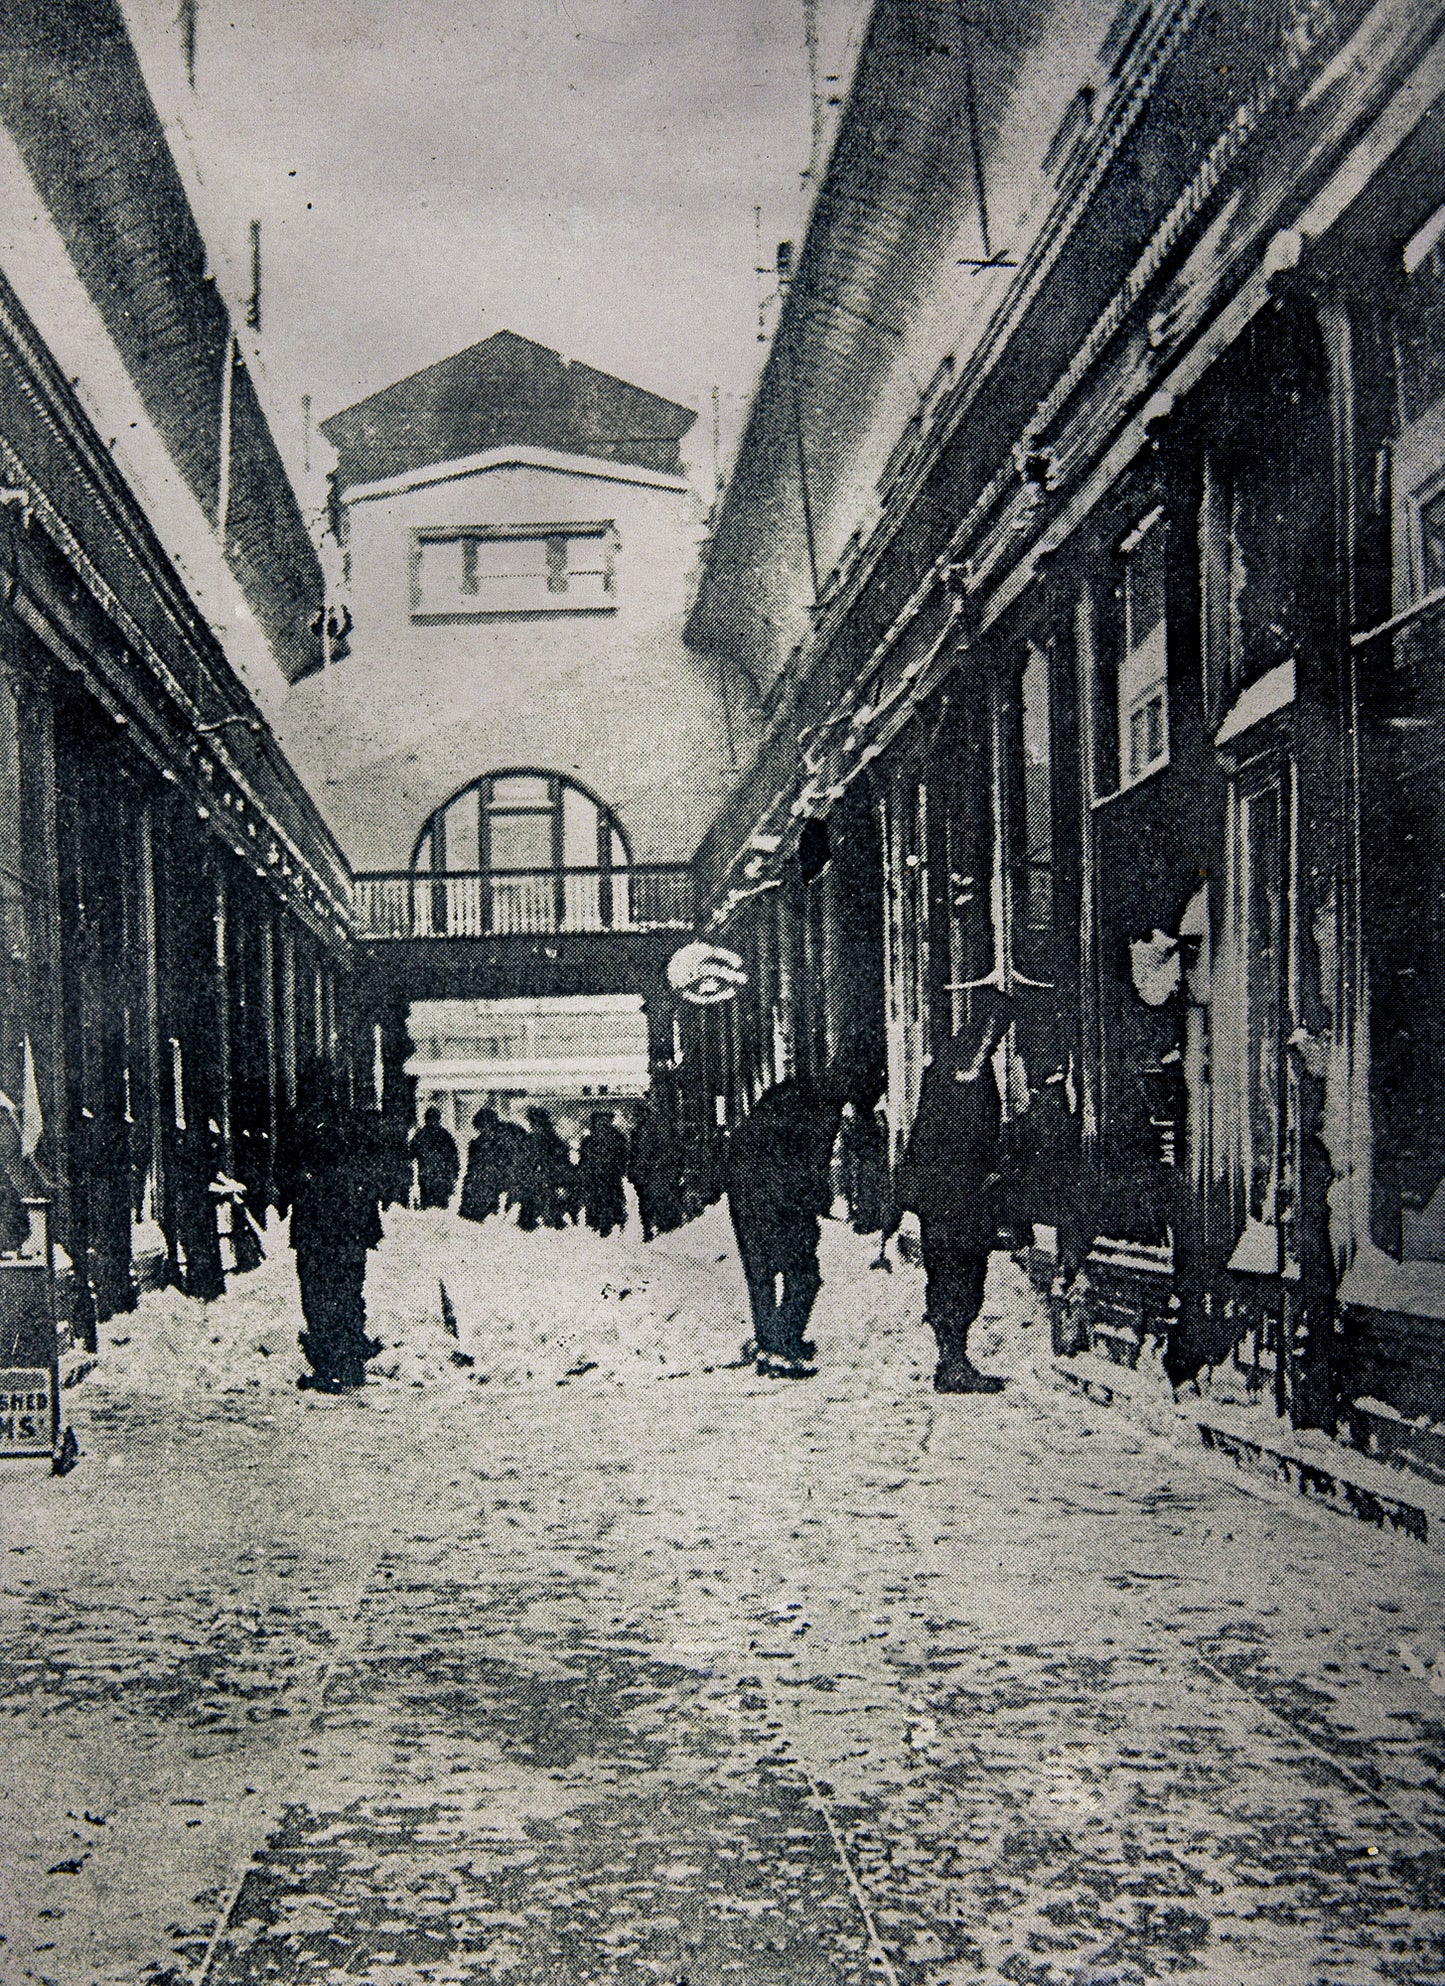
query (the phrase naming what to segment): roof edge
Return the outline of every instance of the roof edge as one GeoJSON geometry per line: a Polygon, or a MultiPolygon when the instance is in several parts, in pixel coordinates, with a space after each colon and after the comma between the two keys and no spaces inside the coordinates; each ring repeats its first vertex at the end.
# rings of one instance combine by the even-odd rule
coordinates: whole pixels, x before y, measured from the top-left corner
{"type": "Polygon", "coordinates": [[[685,476],[672,476],[590,456],[577,455],[526,445],[508,445],[369,482],[343,486],[339,497],[344,504],[399,495],[418,488],[507,467],[536,468],[544,471],[688,494],[693,486],[685,476]]]}

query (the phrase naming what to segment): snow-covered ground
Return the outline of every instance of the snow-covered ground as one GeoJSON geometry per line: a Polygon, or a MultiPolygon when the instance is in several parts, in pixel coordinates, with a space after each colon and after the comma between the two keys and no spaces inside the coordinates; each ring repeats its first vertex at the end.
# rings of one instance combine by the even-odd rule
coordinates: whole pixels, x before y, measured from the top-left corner
{"type": "MultiPolygon", "coordinates": [[[[384,1241],[369,1258],[366,1292],[369,1328],[386,1347],[369,1369],[374,1387],[632,1383],[711,1372],[739,1362],[750,1331],[745,1290],[726,1207],[717,1205],[659,1244],[643,1244],[634,1216],[621,1234],[602,1239],[584,1226],[528,1233],[497,1217],[478,1226],[444,1210],[387,1209],[384,1241]]],[[[93,1383],[108,1393],[271,1390],[292,1387],[300,1370],[298,1296],[284,1224],[273,1222],[266,1243],[269,1258],[257,1271],[233,1278],[224,1298],[203,1306],[169,1290],[148,1293],[134,1313],[104,1327],[104,1362],[93,1383]]],[[[825,1278],[823,1365],[841,1359],[860,1381],[895,1369],[931,1371],[931,1345],[921,1324],[921,1279],[916,1271],[857,1273],[864,1244],[838,1221],[825,1221],[821,1252],[825,1278]]],[[[1001,1354],[1004,1371],[1028,1349],[1018,1332],[1037,1323],[1039,1308],[1021,1273],[999,1256],[976,1340],[981,1356],[1001,1354]]]]}
{"type": "Polygon", "coordinates": [[[344,1399],[298,1392],[296,1281],[284,1246],[212,1306],[158,1294],[104,1331],[100,1367],[66,1398],[83,1456],[64,1479],[27,1467],[5,1479],[10,1546],[0,1562],[0,1980],[6,1986],[674,1986],[1142,1986],[1445,1986],[1445,1789],[1441,1768],[1442,1593],[1436,1560],[1400,1540],[1248,1496],[1122,1414],[1039,1387],[1047,1337],[1018,1273],[996,1257],[975,1353],[1014,1382],[997,1398],[934,1396],[919,1269],[869,1270],[870,1243],[825,1222],[817,1379],[796,1385],[743,1366],[744,1289],[722,1209],[659,1241],[517,1231],[393,1209],[368,1279],[379,1376],[344,1399]]]}

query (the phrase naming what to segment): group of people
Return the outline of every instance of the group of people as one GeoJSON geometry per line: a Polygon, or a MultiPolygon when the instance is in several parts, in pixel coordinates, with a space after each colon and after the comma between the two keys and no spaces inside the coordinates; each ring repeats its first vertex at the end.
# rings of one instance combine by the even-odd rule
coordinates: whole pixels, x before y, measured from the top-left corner
{"type": "Polygon", "coordinates": [[[515,1209],[517,1226],[526,1231],[584,1223],[603,1237],[623,1228],[629,1215],[625,1181],[635,1188],[644,1241],[677,1227],[683,1219],[683,1163],[680,1142],[665,1116],[645,1103],[637,1107],[630,1138],[619,1128],[610,1110],[594,1109],[575,1155],[543,1106],[529,1107],[526,1128],[487,1105],[475,1112],[464,1175],[458,1148],[436,1105],[429,1106],[409,1148],[416,1167],[418,1204],[423,1208],[450,1207],[459,1175],[463,1180],[457,1211],[462,1218],[480,1222],[515,1209]]]}
{"type": "Polygon", "coordinates": [[[821,1283],[818,1255],[821,1219],[833,1203],[832,1157],[841,1144],[853,1223],[858,1231],[881,1233],[874,1268],[890,1269],[886,1250],[907,1211],[917,1215],[926,1285],[926,1317],[938,1349],[933,1385],[940,1392],[989,1394],[1002,1390],[1003,1380],[980,1371],[968,1355],[969,1333],[982,1308],[989,1257],[1008,1218],[1007,1166],[1003,1152],[1001,1099],[991,1060],[1011,1021],[1005,1001],[980,996],[970,1023],[937,1051],[925,1071],[911,1136],[889,1184],[886,1133],[876,1110],[880,1084],[831,1076],[814,1089],[791,1077],[765,1091],[730,1141],[727,1183],[730,1210],[748,1290],[757,1367],[770,1376],[803,1378],[816,1372],[816,1349],[806,1330],[821,1283]]]}
{"type": "MultiPolygon", "coordinates": [[[[926,1290],[926,1318],[938,1349],[933,1385],[939,1392],[989,1394],[1001,1391],[1003,1380],[980,1371],[969,1356],[969,1333],[982,1308],[989,1257],[1008,1224],[1010,1194],[994,1056],[1011,1022],[1007,1001],[981,993],[961,1030],[938,1048],[925,1069],[911,1135],[891,1175],[879,1080],[835,1070],[815,1085],[793,1076],[767,1088],[728,1140],[722,1175],[749,1298],[752,1327],[749,1355],[763,1374],[802,1379],[818,1369],[808,1324],[822,1281],[819,1263],[820,1222],[834,1204],[834,1156],[840,1157],[854,1228],[881,1237],[873,1268],[891,1269],[887,1250],[908,1211],[917,1216],[926,1290]]],[[[525,1129],[488,1106],[476,1111],[464,1172],[456,1142],[433,1105],[409,1144],[421,1207],[448,1207],[461,1177],[460,1216],[478,1223],[513,1209],[523,1230],[583,1222],[604,1236],[624,1227],[627,1217],[626,1181],[636,1188],[644,1240],[679,1225],[684,1217],[680,1146],[667,1116],[643,1103],[627,1137],[607,1110],[594,1110],[575,1156],[544,1107],[530,1107],[525,1129]]],[[[318,1124],[310,1131],[292,1195],[292,1232],[308,1325],[303,1341],[320,1386],[355,1384],[375,1343],[365,1337],[362,1292],[366,1251],[380,1236],[374,1178],[336,1127],[318,1124]]]]}

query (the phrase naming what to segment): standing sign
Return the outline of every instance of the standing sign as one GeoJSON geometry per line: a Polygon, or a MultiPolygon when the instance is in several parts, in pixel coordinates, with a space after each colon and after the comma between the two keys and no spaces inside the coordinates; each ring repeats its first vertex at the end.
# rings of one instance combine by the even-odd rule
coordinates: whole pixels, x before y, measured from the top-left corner
{"type": "Polygon", "coordinates": [[[30,1223],[30,1234],[18,1250],[0,1255],[0,1459],[59,1455],[58,1346],[55,1315],[53,1259],[49,1227],[49,1201],[27,1199],[24,1204],[30,1223]]]}

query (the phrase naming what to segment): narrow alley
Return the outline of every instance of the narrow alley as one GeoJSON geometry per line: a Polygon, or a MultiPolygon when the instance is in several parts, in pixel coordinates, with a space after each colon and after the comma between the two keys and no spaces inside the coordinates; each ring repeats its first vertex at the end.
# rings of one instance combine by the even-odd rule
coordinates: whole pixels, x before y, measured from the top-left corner
{"type": "Polygon", "coordinates": [[[102,1365],[66,1398],[83,1459],[68,1478],[14,1469],[0,1631],[4,1697],[2,1978],[67,1986],[236,1986],[243,1981],[779,1986],[1187,1980],[1219,1986],[1328,1986],[1445,1980],[1445,1624],[1431,1549],[1249,1490],[1217,1460],[1180,1451],[1047,1385],[1047,1341],[1022,1278],[996,1255],[978,1350],[1010,1383],[1000,1398],[933,1395],[917,1270],[868,1276],[861,1238],[826,1222],[815,1381],[768,1381],[740,1361],[744,1292],[720,1209],[659,1242],[534,1233],[391,1208],[369,1283],[379,1378],[351,1398],[298,1393],[292,1261],[273,1226],[268,1264],[212,1306],[160,1293],[108,1327],[102,1365]]]}

